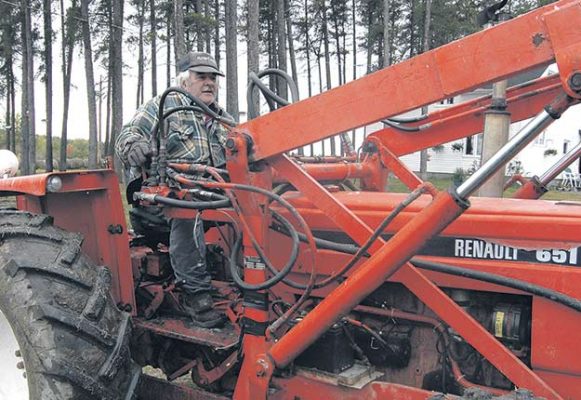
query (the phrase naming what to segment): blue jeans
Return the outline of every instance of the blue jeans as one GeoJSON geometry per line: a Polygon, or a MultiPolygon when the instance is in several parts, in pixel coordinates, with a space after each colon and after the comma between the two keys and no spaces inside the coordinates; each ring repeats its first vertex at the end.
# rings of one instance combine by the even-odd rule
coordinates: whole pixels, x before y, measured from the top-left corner
{"type": "Polygon", "coordinates": [[[185,283],[181,286],[187,291],[192,294],[212,291],[211,281],[211,277],[207,269],[206,262],[206,246],[204,238],[203,220],[199,216],[195,219],[171,219],[170,243],[169,249],[171,264],[173,268],[176,279],[185,283]]]}

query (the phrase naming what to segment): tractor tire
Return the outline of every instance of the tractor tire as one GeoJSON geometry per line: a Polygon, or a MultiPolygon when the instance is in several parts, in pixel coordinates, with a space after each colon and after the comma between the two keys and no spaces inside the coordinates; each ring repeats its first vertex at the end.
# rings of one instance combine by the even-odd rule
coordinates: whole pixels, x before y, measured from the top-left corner
{"type": "Polygon", "coordinates": [[[110,294],[111,274],[105,266],[97,266],[81,252],[82,236],[53,226],[52,217],[11,210],[0,210],[0,313],[11,327],[19,348],[17,355],[23,358],[18,367],[24,368],[30,399],[35,400],[91,399],[132,399],[142,370],[132,361],[129,348],[131,329],[130,315],[117,309],[110,294]]]}

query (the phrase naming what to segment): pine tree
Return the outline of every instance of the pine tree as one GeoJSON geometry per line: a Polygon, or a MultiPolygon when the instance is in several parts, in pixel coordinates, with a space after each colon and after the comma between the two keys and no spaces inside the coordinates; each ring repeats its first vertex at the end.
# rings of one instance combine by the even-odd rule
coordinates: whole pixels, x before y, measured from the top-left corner
{"type": "Polygon", "coordinates": [[[238,85],[237,62],[237,0],[228,0],[225,4],[225,21],[226,43],[226,98],[226,110],[235,120],[239,120],[238,97],[238,85]]]}
{"type": "Polygon", "coordinates": [[[89,121],[89,155],[88,166],[92,169],[97,168],[97,125],[96,102],[95,82],[94,78],[92,45],[90,25],[89,6],[89,0],[81,0],[81,10],[83,49],[85,66],[85,73],[87,93],[87,98],[89,121]]]}
{"type": "Polygon", "coordinates": [[[53,35],[51,10],[52,0],[43,0],[43,13],[44,35],[44,51],[43,58],[45,73],[45,99],[46,113],[45,117],[46,125],[46,145],[45,156],[46,164],[45,168],[47,172],[53,171],[52,132],[52,88],[52,45],[53,35]]]}

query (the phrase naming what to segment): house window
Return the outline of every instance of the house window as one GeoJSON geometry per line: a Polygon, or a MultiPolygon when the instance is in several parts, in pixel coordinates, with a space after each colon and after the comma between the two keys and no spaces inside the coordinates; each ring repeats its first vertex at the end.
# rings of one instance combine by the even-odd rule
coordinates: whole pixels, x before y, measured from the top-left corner
{"type": "Polygon", "coordinates": [[[539,135],[537,136],[534,142],[535,145],[544,146],[546,145],[546,132],[544,131],[539,135]]]}
{"type": "Polygon", "coordinates": [[[454,104],[454,97],[450,97],[452,98],[447,98],[440,101],[440,104],[445,105],[449,105],[454,104]]]}
{"type": "Polygon", "coordinates": [[[481,155],[482,151],[483,134],[478,134],[480,135],[471,136],[466,138],[465,141],[465,145],[464,147],[466,156],[467,155],[481,155]]]}
{"type": "Polygon", "coordinates": [[[567,140],[566,139],[563,143],[563,154],[567,153],[569,149],[568,150],[569,145],[569,141],[567,140]]]}

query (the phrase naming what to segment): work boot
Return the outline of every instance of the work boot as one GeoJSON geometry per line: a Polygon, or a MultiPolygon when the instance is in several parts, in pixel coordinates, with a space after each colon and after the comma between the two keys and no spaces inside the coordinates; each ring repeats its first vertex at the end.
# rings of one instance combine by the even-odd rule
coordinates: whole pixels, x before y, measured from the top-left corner
{"type": "Polygon", "coordinates": [[[186,292],[182,297],[181,305],[185,312],[191,317],[194,324],[204,328],[214,328],[222,326],[224,322],[225,316],[214,310],[212,296],[206,292],[191,294],[186,292]]]}

